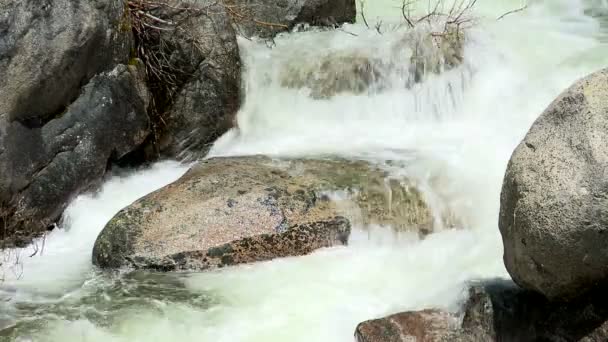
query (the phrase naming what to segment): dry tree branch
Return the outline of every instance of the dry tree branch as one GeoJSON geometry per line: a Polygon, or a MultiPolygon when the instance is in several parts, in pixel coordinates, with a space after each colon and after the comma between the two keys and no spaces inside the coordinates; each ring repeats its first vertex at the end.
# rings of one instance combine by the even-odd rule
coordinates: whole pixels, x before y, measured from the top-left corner
{"type": "Polygon", "coordinates": [[[381,28],[383,23],[384,22],[380,21],[376,23],[375,28],[378,33],[378,34],[382,35],[382,33],[381,28]]]}
{"type": "Polygon", "coordinates": [[[343,32],[352,36],[358,37],[358,35],[352,32],[346,30],[342,28],[338,28],[339,31],[343,32]]]}
{"type": "Polygon", "coordinates": [[[528,7],[527,3],[526,5],[523,6],[517,9],[509,11],[503,14],[496,19],[497,21],[500,20],[509,15],[523,11],[527,9],[528,7]]]}
{"type": "Polygon", "coordinates": [[[32,225],[32,220],[23,218],[17,214],[15,208],[8,202],[0,201],[0,282],[6,279],[6,272],[9,270],[17,278],[21,278],[23,271],[20,248],[30,244],[35,251],[39,250],[38,242],[34,239],[46,233],[39,230],[38,226],[32,225]]]}
{"type": "MultiPolygon", "coordinates": [[[[437,0],[435,4],[435,6],[431,11],[430,6],[430,0],[428,4],[427,14],[416,21],[416,25],[417,24],[423,21],[430,19],[434,17],[442,16],[441,12],[438,9],[440,5],[442,2],[441,0],[437,0]]],[[[451,9],[450,12],[452,11],[451,9]]]]}
{"type": "Polygon", "coordinates": [[[402,15],[404,19],[410,28],[414,28],[414,24],[411,19],[411,6],[414,2],[416,0],[403,0],[402,3],[401,9],[402,15]]]}
{"type": "Polygon", "coordinates": [[[365,0],[360,0],[360,10],[362,19],[366,27],[369,29],[370,27],[365,16],[365,10],[364,12],[365,4],[365,0]]]}

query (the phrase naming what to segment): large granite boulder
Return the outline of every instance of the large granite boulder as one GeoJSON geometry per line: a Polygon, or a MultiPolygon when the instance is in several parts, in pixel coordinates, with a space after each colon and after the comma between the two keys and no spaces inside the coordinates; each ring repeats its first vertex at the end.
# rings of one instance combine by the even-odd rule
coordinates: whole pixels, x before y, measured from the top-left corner
{"type": "Polygon", "coordinates": [[[290,30],[298,24],[303,23],[318,26],[333,26],[347,22],[354,23],[356,19],[356,0],[284,0],[280,1],[272,0],[226,0],[227,7],[233,19],[234,24],[239,33],[247,37],[255,36],[270,37],[282,31],[290,30]]]}
{"type": "Polygon", "coordinates": [[[608,70],[601,70],[577,82],[558,97],[537,120],[514,152],[508,165],[502,189],[499,225],[503,239],[505,264],[514,281],[525,288],[537,291],[551,299],[571,299],[597,287],[608,285],[608,190],[606,174],[608,170],[608,70]]]}
{"type": "Polygon", "coordinates": [[[240,84],[241,68],[239,51],[235,33],[225,7],[216,1],[208,0],[164,0],[142,9],[156,19],[148,19],[147,26],[140,26],[139,30],[145,32],[140,35],[139,48],[145,51],[141,53],[148,67],[148,82],[154,95],[153,117],[158,114],[156,121],[157,145],[162,154],[169,157],[183,159],[194,159],[204,156],[210,144],[233,126],[240,103],[240,84]]]}
{"type": "Polygon", "coordinates": [[[131,30],[123,25],[126,18],[125,6],[121,1],[107,0],[82,1],[78,0],[3,0],[0,4],[0,83],[0,116],[5,116],[5,121],[18,121],[28,127],[39,127],[64,111],[66,107],[78,97],[81,87],[97,74],[111,69],[118,63],[127,63],[132,45],[131,30]]]}
{"type": "Polygon", "coordinates": [[[538,341],[580,341],[593,342],[606,341],[608,337],[608,300],[600,293],[591,294],[576,302],[566,303],[551,302],[541,295],[532,291],[523,289],[510,281],[502,280],[493,280],[471,284],[467,297],[459,313],[450,313],[439,310],[426,310],[402,313],[361,323],[357,328],[355,334],[358,342],[441,342],[482,342],[505,341],[529,342],[538,341]]]}
{"type": "Polygon", "coordinates": [[[120,212],[111,220],[98,237],[93,252],[93,262],[100,267],[128,266],[166,270],[179,269],[203,269],[246,262],[267,260],[281,256],[306,254],[317,248],[346,243],[350,230],[350,223],[361,224],[370,223],[389,224],[425,234],[433,230],[433,217],[420,192],[406,179],[389,179],[386,173],[374,166],[362,161],[332,160],[276,160],[253,157],[213,158],[199,163],[176,182],[137,201],[120,212]],[[344,196],[344,190],[352,196],[344,196]]]}
{"type": "Polygon", "coordinates": [[[6,116],[0,117],[0,199],[3,203],[1,222],[7,229],[3,229],[0,240],[13,236],[10,241],[19,245],[27,242],[32,235],[50,226],[56,221],[71,198],[99,181],[105,173],[109,162],[120,158],[133,150],[142,143],[149,133],[149,121],[146,110],[149,97],[140,70],[137,66],[118,65],[114,70],[94,76],[83,89],[81,94],[65,111],[41,127],[30,127],[18,121],[12,121],[6,116]]]}

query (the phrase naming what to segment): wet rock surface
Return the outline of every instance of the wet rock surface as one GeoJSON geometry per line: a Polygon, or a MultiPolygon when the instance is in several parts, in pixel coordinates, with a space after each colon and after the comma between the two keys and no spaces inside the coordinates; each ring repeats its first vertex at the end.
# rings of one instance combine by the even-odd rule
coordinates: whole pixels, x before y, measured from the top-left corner
{"type": "Polygon", "coordinates": [[[132,266],[137,268],[176,269],[198,269],[271,259],[282,256],[307,254],[317,248],[346,243],[351,223],[390,223],[401,229],[408,229],[424,235],[432,231],[434,223],[432,215],[422,196],[408,180],[388,180],[385,172],[363,161],[331,160],[273,160],[266,157],[249,157],[215,158],[198,163],[178,181],[137,201],[120,212],[109,222],[96,241],[93,256],[94,263],[102,267],[132,266]],[[339,198],[331,201],[332,191],[348,190],[353,196],[353,200],[339,198]]]}

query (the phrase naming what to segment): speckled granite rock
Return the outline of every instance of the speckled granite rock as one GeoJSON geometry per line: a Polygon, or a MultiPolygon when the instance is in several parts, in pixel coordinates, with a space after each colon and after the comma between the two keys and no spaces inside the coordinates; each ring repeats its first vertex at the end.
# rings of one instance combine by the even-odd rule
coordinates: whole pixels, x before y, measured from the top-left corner
{"type": "Polygon", "coordinates": [[[606,181],[608,166],[608,69],[603,69],[577,81],[553,101],[534,123],[511,157],[504,178],[501,196],[499,226],[503,241],[505,266],[516,283],[525,288],[536,291],[553,300],[573,299],[595,289],[604,289],[608,284],[608,233],[608,187],[606,181]]]}
{"type": "Polygon", "coordinates": [[[265,260],[292,255],[303,255],[322,247],[346,243],[350,230],[350,223],[392,223],[403,229],[413,229],[424,234],[433,230],[433,218],[420,193],[406,180],[387,180],[385,172],[362,161],[326,160],[307,160],[277,161],[264,157],[212,158],[197,164],[178,181],[137,201],[120,212],[109,222],[96,241],[92,259],[97,266],[113,268],[127,266],[165,270],[182,269],[199,269],[265,260]],[[355,201],[344,200],[330,200],[330,191],[345,190],[353,194],[355,201]]]}

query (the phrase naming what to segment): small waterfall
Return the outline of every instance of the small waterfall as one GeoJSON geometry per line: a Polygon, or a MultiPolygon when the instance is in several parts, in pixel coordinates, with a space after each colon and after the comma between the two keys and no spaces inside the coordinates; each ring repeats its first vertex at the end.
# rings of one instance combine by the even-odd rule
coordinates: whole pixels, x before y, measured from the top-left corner
{"type": "MultiPolygon", "coordinates": [[[[383,143],[404,130],[410,129],[418,123],[427,124],[448,121],[458,116],[467,86],[477,68],[468,59],[461,60],[465,51],[464,38],[453,41],[436,40],[431,34],[443,26],[438,24],[422,26],[413,30],[398,26],[381,34],[360,26],[348,26],[342,31],[311,31],[293,35],[284,35],[275,39],[275,46],[269,48],[265,45],[243,40],[240,45],[244,55],[246,74],[246,100],[238,116],[238,128],[217,141],[210,155],[237,155],[261,153],[292,156],[325,153],[343,153],[362,152],[383,143]]],[[[398,146],[377,146],[381,148],[408,148],[407,144],[393,144],[398,146]]]]}

